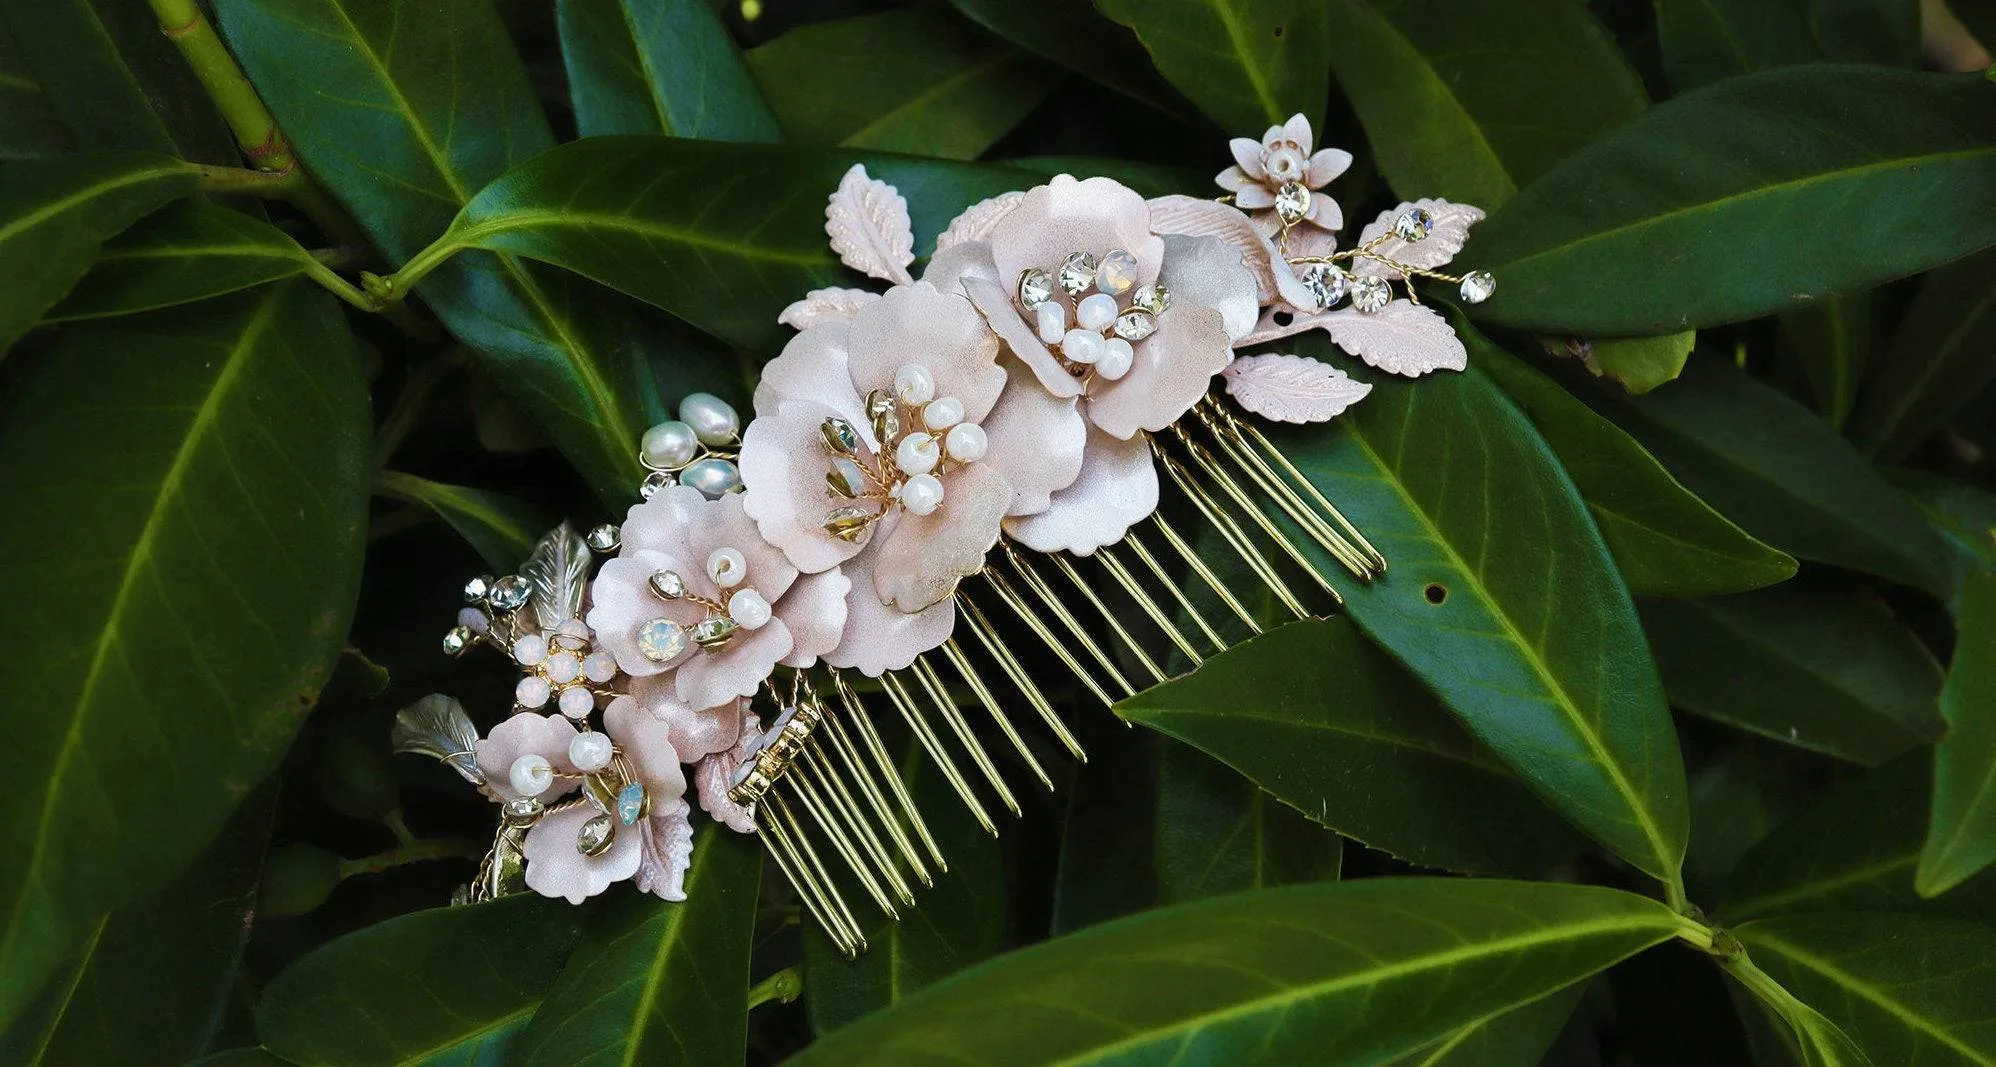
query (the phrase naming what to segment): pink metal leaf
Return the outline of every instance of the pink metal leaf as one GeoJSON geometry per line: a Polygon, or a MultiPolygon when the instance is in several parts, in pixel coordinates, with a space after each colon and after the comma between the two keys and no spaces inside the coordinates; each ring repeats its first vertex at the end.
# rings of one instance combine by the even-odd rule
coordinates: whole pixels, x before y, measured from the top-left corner
{"type": "Polygon", "coordinates": [[[1444,317],[1429,307],[1396,298],[1377,313],[1365,313],[1354,310],[1336,311],[1322,317],[1322,325],[1341,348],[1372,366],[1396,374],[1415,377],[1437,370],[1463,370],[1467,364],[1466,350],[1444,317]]]}
{"type": "Polygon", "coordinates": [[[1325,422],[1337,416],[1370,392],[1372,385],[1351,379],[1345,373],[1318,360],[1290,354],[1271,353],[1239,357],[1222,373],[1228,391],[1245,410],[1268,420],[1293,423],[1325,422]]]}
{"type": "Polygon", "coordinates": [[[973,204],[956,217],[938,238],[936,244],[937,252],[961,243],[983,240],[1000,219],[1011,212],[1024,198],[1024,192],[1013,191],[973,204]]]}
{"type": "Polygon", "coordinates": [[[869,290],[831,287],[809,291],[805,298],[789,305],[778,315],[779,323],[801,331],[816,326],[847,321],[858,312],[860,308],[880,298],[880,294],[869,290]]]}
{"type": "Polygon", "coordinates": [[[846,265],[870,276],[900,285],[913,281],[907,268],[913,261],[913,233],[907,203],[893,186],[868,176],[863,164],[856,164],[848,170],[828,202],[826,229],[832,248],[846,265]]]}
{"type": "MultiPolygon", "coordinates": [[[[1485,214],[1480,208],[1431,198],[1402,204],[1381,214],[1361,232],[1357,247],[1362,247],[1375,238],[1391,232],[1395,223],[1407,210],[1417,207],[1429,212],[1433,221],[1431,231],[1426,238],[1417,242],[1407,242],[1396,236],[1389,237],[1374,251],[1383,256],[1421,269],[1436,269],[1449,262],[1460,251],[1467,239],[1470,227],[1484,218],[1485,214]]],[[[1352,265],[1353,273],[1370,274],[1396,280],[1401,273],[1373,260],[1359,258],[1352,265]]]]}

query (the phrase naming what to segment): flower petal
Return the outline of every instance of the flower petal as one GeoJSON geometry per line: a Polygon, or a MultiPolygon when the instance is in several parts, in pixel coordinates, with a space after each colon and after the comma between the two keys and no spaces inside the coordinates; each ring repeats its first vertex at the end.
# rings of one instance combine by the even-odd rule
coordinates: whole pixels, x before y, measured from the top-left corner
{"type": "MultiPolygon", "coordinates": [[[[744,514],[754,521],[762,538],[781,551],[795,568],[808,574],[835,567],[859,552],[864,545],[846,542],[827,533],[822,526],[830,507],[825,486],[828,463],[820,432],[823,421],[834,414],[852,419],[833,407],[815,401],[791,399],[775,411],[762,413],[747,425],[738,459],[746,490],[742,495],[744,514]]],[[[871,449],[871,435],[863,420],[852,424],[871,449]]]]}
{"type": "Polygon", "coordinates": [[[1081,383],[1064,369],[1018,311],[1009,292],[995,282],[979,278],[965,278],[963,285],[971,300],[985,316],[988,324],[1018,359],[1033,371],[1042,388],[1057,397],[1077,397],[1082,391],[1081,383]]]}
{"type": "Polygon", "coordinates": [[[1002,473],[1012,489],[1012,500],[1006,511],[1008,515],[1032,514],[1048,508],[1051,494],[1073,482],[1080,472],[1087,435],[1086,423],[1073,399],[1056,398],[1038,386],[1021,364],[1010,360],[1014,381],[981,424],[989,444],[983,463],[1002,473]]]}
{"type": "Polygon", "coordinates": [[[1283,125],[1271,125],[1264,133],[1261,144],[1265,148],[1272,148],[1286,137],[1283,125]]]}
{"type": "Polygon", "coordinates": [[[752,696],[773,673],[777,663],[790,653],[794,643],[788,627],[779,618],[773,618],[756,630],[738,630],[726,646],[717,650],[700,650],[691,655],[674,672],[677,697],[689,707],[703,709],[731,703],[733,699],[752,696]]]}
{"type": "Polygon", "coordinates": [[[1221,188],[1230,192],[1236,192],[1251,185],[1258,184],[1261,179],[1249,176],[1238,166],[1229,166],[1215,176],[1215,183],[1221,188]]]}
{"type": "Polygon", "coordinates": [[[964,296],[944,293],[928,282],[915,282],[888,290],[881,299],[862,309],[851,321],[847,347],[852,386],[862,398],[872,389],[892,389],[897,372],[907,364],[920,364],[932,372],[937,396],[955,396],[962,402],[966,418],[975,422],[991,409],[1006,381],[1005,372],[996,365],[998,342],[977,310],[964,296]]]}
{"type": "Polygon", "coordinates": [[[1334,148],[1326,148],[1311,155],[1307,163],[1308,187],[1318,189],[1345,173],[1353,161],[1351,154],[1345,150],[1334,148]]]}
{"type": "Polygon", "coordinates": [[[590,605],[585,618],[599,646],[611,652],[622,672],[633,677],[656,675],[672,669],[693,653],[690,649],[675,660],[661,664],[648,658],[639,647],[637,633],[640,626],[653,619],[666,618],[687,627],[697,622],[704,610],[689,602],[664,602],[649,589],[650,576],[662,570],[672,570],[686,576],[691,567],[678,558],[657,551],[625,545],[618,555],[604,563],[590,588],[590,605]]]}
{"type": "Polygon", "coordinates": [[[931,284],[939,291],[948,294],[968,293],[964,283],[973,278],[996,282],[996,268],[991,258],[989,245],[981,240],[966,242],[938,250],[925,267],[922,280],[931,284]]]}
{"type": "Polygon", "coordinates": [[[1304,217],[1320,228],[1327,230],[1335,230],[1343,228],[1344,221],[1340,205],[1333,198],[1320,193],[1313,196],[1310,208],[1304,217]]]}
{"type": "Polygon", "coordinates": [[[1310,155],[1313,142],[1313,134],[1310,122],[1300,111],[1289,118],[1283,128],[1283,137],[1297,145],[1302,154],[1306,156],[1310,155]]]}
{"type": "Polygon", "coordinates": [[[588,804],[544,814],[527,832],[523,848],[526,864],[525,881],[528,887],[544,896],[565,898],[575,905],[636,874],[643,859],[642,835],[631,827],[621,827],[606,850],[594,857],[583,854],[575,843],[583,825],[600,812],[588,804]]]}
{"type": "Polygon", "coordinates": [[[861,398],[852,387],[847,361],[847,344],[851,325],[849,320],[806,328],[792,338],[777,357],[763,366],[753,400],[757,415],[773,414],[786,400],[805,400],[832,406],[858,425],[864,422],[861,398]]]}
{"type": "Polygon", "coordinates": [[[694,778],[701,807],[717,820],[742,833],[754,832],[756,828],[753,813],[732,802],[728,795],[736,769],[759,747],[762,739],[760,721],[750,712],[744,712],[741,736],[737,743],[729,749],[702,758],[695,768],[694,778]]]}
{"type": "Polygon", "coordinates": [[[1215,308],[1175,305],[1158,318],[1158,331],[1136,347],[1133,367],[1120,381],[1099,384],[1086,400],[1085,412],[1091,424],[1120,439],[1130,439],[1142,431],[1161,431],[1204,397],[1213,376],[1225,367],[1232,354],[1232,342],[1223,314],[1215,308]]]}
{"type": "Polygon", "coordinates": [[[1091,428],[1081,474],[1072,485],[1054,494],[1051,508],[1039,514],[1007,519],[1006,530],[1027,547],[1040,552],[1066,551],[1078,555],[1089,555],[1099,548],[1120,541],[1133,524],[1149,516],[1158,505],[1158,479],[1148,441],[1143,436],[1122,440],[1091,428]]]}
{"type": "Polygon", "coordinates": [[[651,893],[667,901],[685,901],[684,881],[693,849],[693,832],[689,817],[690,807],[684,799],[674,799],[669,804],[653,806],[651,814],[635,826],[621,832],[628,833],[635,829],[641,845],[641,859],[632,878],[639,891],[651,893]]]}
{"type": "Polygon", "coordinates": [[[1243,264],[1237,249],[1218,236],[1164,235],[1167,262],[1161,278],[1169,289],[1174,305],[1214,308],[1220,312],[1230,337],[1244,336],[1253,329],[1259,310],[1257,286],[1253,274],[1243,264]]]}
{"type": "Polygon", "coordinates": [[[1274,192],[1264,185],[1257,184],[1244,187],[1235,196],[1235,206],[1245,210],[1259,210],[1273,207],[1275,200],[1274,192]]]}
{"type": "Polygon", "coordinates": [[[789,630],[793,639],[793,649],[779,662],[793,668],[808,668],[821,656],[838,645],[845,622],[851,581],[839,568],[801,577],[775,607],[776,616],[789,630]]]}
{"type": "MultiPolygon", "coordinates": [[[[698,732],[698,717],[671,695],[669,682],[634,683],[632,694],[615,697],[604,711],[604,728],[629,762],[648,793],[655,799],[682,796],[685,790],[682,762],[701,757],[705,752],[683,751],[675,739],[675,722],[688,726],[687,733],[698,732]]],[[[733,737],[713,751],[733,745],[733,737]]]]}
{"type": "Polygon", "coordinates": [[[855,670],[872,677],[908,667],[917,656],[942,645],[951,635],[955,619],[954,600],[947,597],[921,611],[907,614],[882,603],[876,593],[872,566],[876,552],[864,553],[843,569],[854,584],[848,601],[847,625],[839,647],[822,657],[825,663],[838,668],[855,670]]]}
{"type": "Polygon", "coordinates": [[[1250,138],[1231,138],[1228,147],[1241,173],[1248,178],[1258,181],[1265,179],[1266,173],[1262,163],[1263,145],[1250,138]]]}
{"type": "Polygon", "coordinates": [[[883,604],[904,612],[915,612],[948,598],[962,578],[981,570],[986,554],[1000,537],[1001,523],[1014,494],[1003,475],[986,463],[973,463],[941,478],[946,492],[940,506],[928,515],[918,516],[903,511],[892,533],[875,535],[881,542],[873,552],[873,586],[883,604]]]}
{"type": "MultiPolygon", "coordinates": [[[[510,786],[510,771],[515,761],[526,755],[538,755],[546,759],[558,775],[571,775],[577,772],[569,757],[569,745],[578,731],[565,716],[520,711],[495,726],[474,745],[474,759],[486,777],[486,790],[502,803],[524,796],[510,786]]],[[[574,781],[557,777],[547,789],[533,796],[547,802],[576,788],[574,781]]]]}
{"type": "Polygon", "coordinates": [[[1068,175],[1058,175],[1047,184],[1028,191],[1019,206],[994,225],[988,237],[1000,285],[1011,285],[1027,267],[1054,268],[1071,252],[1088,251],[1100,256],[1114,249],[1127,250],[1137,258],[1136,285],[1155,281],[1163,259],[1163,246],[1150,229],[1148,210],[1141,195],[1107,177],[1093,177],[1081,182],[1068,175]]]}

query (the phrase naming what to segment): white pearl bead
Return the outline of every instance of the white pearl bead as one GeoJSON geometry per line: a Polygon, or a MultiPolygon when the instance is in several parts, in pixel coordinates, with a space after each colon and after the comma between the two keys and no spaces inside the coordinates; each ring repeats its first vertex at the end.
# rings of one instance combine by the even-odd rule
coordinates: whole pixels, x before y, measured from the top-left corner
{"type": "Polygon", "coordinates": [[[934,397],[935,385],[933,377],[926,367],[916,364],[907,364],[898,370],[894,380],[895,394],[902,403],[911,406],[920,406],[930,401],[934,397]]]}
{"type": "Polygon", "coordinates": [[[945,450],[951,459],[961,462],[973,462],[983,458],[988,449],[987,435],[978,424],[960,423],[949,429],[945,437],[945,450]]]}
{"type": "Polygon", "coordinates": [[[716,587],[726,589],[737,585],[746,578],[747,563],[742,553],[730,546],[714,549],[708,558],[706,565],[708,575],[716,587]]]}
{"type": "Polygon", "coordinates": [[[723,458],[710,456],[690,464],[679,474],[679,483],[696,489],[709,499],[716,499],[742,486],[739,470],[734,462],[723,458]]]}
{"type": "Polygon", "coordinates": [[[557,704],[561,713],[572,719],[583,719],[594,709],[595,695],[589,689],[579,686],[574,686],[561,691],[557,704]]]}
{"type": "Polygon", "coordinates": [[[532,667],[539,665],[546,657],[547,647],[545,639],[540,634],[527,634],[516,639],[512,648],[513,655],[517,663],[523,666],[532,667]]]}
{"type": "Polygon", "coordinates": [[[735,408],[711,393],[697,392],[688,395],[682,400],[679,409],[680,419],[691,427],[700,443],[715,446],[729,444],[734,440],[740,428],[740,420],[735,408]]]}
{"type": "Polygon", "coordinates": [[[1061,341],[1061,354],[1070,361],[1083,364],[1092,364],[1102,356],[1104,349],[1104,338],[1098,333],[1081,329],[1069,330],[1061,341]]]}
{"type": "Polygon", "coordinates": [[[1050,300],[1039,306],[1036,312],[1038,336],[1043,343],[1051,345],[1059,342],[1067,327],[1067,317],[1065,304],[1057,300],[1050,300]]]}
{"type": "Polygon", "coordinates": [[[537,709],[545,705],[550,696],[550,688],[548,680],[538,675],[526,675],[517,683],[515,694],[516,701],[522,708],[537,709]]]}
{"type": "Polygon", "coordinates": [[[923,474],[908,479],[903,486],[901,496],[902,505],[914,515],[925,516],[933,513],[943,500],[944,488],[941,482],[932,475],[923,474]]]}
{"type": "Polygon", "coordinates": [[[1103,354],[1094,366],[1094,373],[1102,378],[1113,381],[1118,380],[1126,375],[1133,365],[1134,353],[1133,346],[1125,339],[1118,337],[1108,339],[1103,354]]]}
{"type": "Polygon", "coordinates": [[[573,653],[559,652],[548,657],[543,669],[549,680],[558,685],[565,685],[579,677],[581,669],[579,659],[573,653]]]}
{"type": "Polygon", "coordinates": [[[744,630],[757,630],[769,622],[772,616],[771,606],[761,594],[753,589],[742,589],[735,592],[728,600],[728,614],[744,630]]]}
{"type": "Polygon", "coordinates": [[[550,788],[555,780],[552,766],[546,758],[537,754],[525,754],[515,760],[509,770],[508,779],[513,791],[522,796],[536,796],[550,788]]]}
{"type": "Polygon", "coordinates": [[[586,731],[577,734],[569,745],[569,760],[580,772],[591,773],[601,770],[609,765],[613,757],[613,743],[605,733],[586,731]]]}
{"type": "Polygon", "coordinates": [[[907,475],[924,475],[935,468],[940,458],[940,450],[934,437],[921,431],[905,435],[896,448],[895,461],[897,468],[907,475]]]}
{"type": "Polygon", "coordinates": [[[693,427],[684,422],[674,420],[664,422],[652,427],[643,435],[641,446],[644,461],[650,466],[671,469],[681,467],[690,462],[698,452],[699,442],[693,427]]]}
{"type": "Polygon", "coordinates": [[[962,422],[965,413],[962,402],[954,396],[945,396],[928,403],[923,410],[924,422],[929,429],[935,431],[943,431],[962,422]]]}
{"type": "Polygon", "coordinates": [[[617,671],[616,660],[610,652],[599,651],[591,654],[584,659],[582,664],[584,676],[593,682],[607,683],[614,677],[617,671]]]}
{"type": "Polygon", "coordinates": [[[1110,325],[1116,317],[1118,308],[1114,297],[1097,292],[1081,300],[1077,307],[1076,321],[1078,326],[1084,329],[1098,332],[1110,325]]]}

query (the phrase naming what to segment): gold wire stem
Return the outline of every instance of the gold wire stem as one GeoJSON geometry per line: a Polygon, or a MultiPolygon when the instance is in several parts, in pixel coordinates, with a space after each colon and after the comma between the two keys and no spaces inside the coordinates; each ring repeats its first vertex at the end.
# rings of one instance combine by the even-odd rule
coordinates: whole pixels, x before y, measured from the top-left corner
{"type": "Polygon", "coordinates": [[[958,674],[971,689],[1034,775],[1050,793],[1054,788],[1054,784],[1007,715],[1002,711],[996,697],[955,640],[951,638],[944,643],[941,649],[958,674]]]}
{"type": "Polygon", "coordinates": [[[1173,431],[1194,461],[1206,475],[1219,485],[1227,497],[1258,526],[1265,535],[1272,541],[1339,605],[1343,605],[1343,598],[1320,571],[1296,545],[1265,510],[1256,504],[1219,464],[1207,449],[1197,443],[1180,427],[1172,426],[1173,431]]]}
{"type": "Polygon", "coordinates": [[[765,802],[772,804],[778,816],[777,824],[780,828],[787,821],[796,848],[820,882],[823,891],[833,910],[844,922],[853,942],[862,950],[867,946],[864,932],[847,906],[843,897],[804,830],[802,822],[798,820],[781,793],[772,789],[765,797],[765,802]]]}
{"type": "Polygon", "coordinates": [[[1005,557],[1015,572],[1070,634],[1103,669],[1112,682],[1126,695],[1133,695],[1135,690],[1113,661],[1054,593],[1049,585],[1007,541],[1000,541],[1005,557]]]}
{"type": "Polygon", "coordinates": [[[949,695],[939,676],[926,660],[918,656],[911,665],[919,683],[948,726],[970,755],[973,762],[1007,808],[1015,816],[1022,815],[1022,810],[1013,792],[998,771],[987,751],[949,695]]]}
{"type": "MultiPolygon", "coordinates": [[[[1016,616],[1032,630],[1041,640],[1105,706],[1112,706],[1115,702],[1093,675],[1025,602],[994,567],[987,565],[981,574],[1016,616]]],[[[960,597],[961,602],[970,603],[967,597],[960,597]]]]}
{"type": "MultiPolygon", "coordinates": [[[[1159,513],[1153,513],[1152,522],[1178,555],[1221,601],[1257,635],[1263,632],[1261,625],[1167,520],[1159,513]]],[[[1218,641],[1218,636],[1214,633],[1213,638],[1218,641]]]]}
{"type": "Polygon", "coordinates": [[[808,774],[801,771],[803,759],[801,755],[791,765],[793,773],[786,776],[786,782],[806,815],[814,821],[823,837],[827,839],[877,905],[891,919],[899,919],[898,910],[860,851],[846,833],[853,828],[844,824],[828,800],[820,794],[808,774]]]}
{"type": "MultiPolygon", "coordinates": [[[[1199,628],[1213,645],[1216,651],[1224,652],[1229,646],[1192,602],[1177,582],[1171,578],[1132,528],[1126,535],[1123,542],[1175,601],[1179,607],[1199,628]]],[[[1195,662],[1202,662],[1195,656],[1195,662]]]]}
{"type": "Polygon", "coordinates": [[[897,899],[906,906],[914,906],[915,900],[912,889],[902,876],[900,870],[845,783],[825,765],[830,759],[808,749],[800,760],[805,772],[827,803],[854,833],[862,849],[873,861],[897,899]]]}
{"type": "Polygon", "coordinates": [[[1113,554],[1111,546],[1104,546],[1097,550],[1096,557],[1160,630],[1164,632],[1196,667],[1203,664],[1203,658],[1189,640],[1141,585],[1123,562],[1113,554]]]}
{"type": "Polygon", "coordinates": [[[1067,577],[1069,581],[1098,612],[1125,646],[1153,678],[1155,682],[1164,682],[1168,676],[1122,623],[1119,617],[1111,611],[1088,584],[1084,582],[1066,554],[1058,553],[1050,555],[1056,567],[1067,577]]]}
{"type": "Polygon", "coordinates": [[[892,671],[881,675],[882,687],[916,735],[919,742],[984,829],[993,836],[997,835],[997,827],[953,760],[942,747],[940,739],[921,714],[903,685],[892,671]]]}
{"type": "Polygon", "coordinates": [[[1248,442],[1260,453],[1280,467],[1294,485],[1299,488],[1340,527],[1345,535],[1369,557],[1375,570],[1383,575],[1387,568],[1387,559],[1343,513],[1325,497],[1323,493],[1252,423],[1237,418],[1222,405],[1214,402],[1215,410],[1248,442]]]}
{"type": "Polygon", "coordinates": [[[1086,762],[1087,757],[1080,744],[1030,677],[975,602],[967,596],[958,594],[957,606],[971,622],[970,630],[985,649],[998,663],[1016,688],[1025,695],[1034,708],[1071,754],[1079,761],[1086,762]]]}
{"type": "MultiPolygon", "coordinates": [[[[870,718],[855,692],[836,669],[828,669],[834,687],[841,702],[854,722],[855,728],[907,820],[942,873],[947,873],[948,864],[909,793],[898,768],[889,757],[870,718]]],[[[928,874],[919,861],[913,859],[913,849],[903,845],[924,885],[932,884],[928,874]]],[[[888,824],[899,840],[906,841],[896,821],[889,819],[888,824]]],[[[835,738],[844,736],[835,717],[829,717],[832,721],[835,738]]]]}
{"type": "Polygon", "coordinates": [[[873,775],[836,716],[827,714],[823,719],[829,739],[828,747],[836,756],[839,764],[853,780],[875,816],[916,878],[926,887],[933,887],[932,877],[885,796],[874,781],[873,775]]]}
{"type": "Polygon", "coordinates": [[[779,846],[788,857],[792,883],[815,897],[821,924],[849,958],[865,948],[865,938],[829,877],[780,797],[772,790],[757,805],[764,815],[762,832],[769,836],[773,853],[779,846]]]}
{"type": "Polygon", "coordinates": [[[1239,557],[1250,567],[1272,593],[1299,619],[1309,617],[1307,612],[1285,582],[1230,515],[1201,489],[1177,461],[1164,452],[1160,444],[1153,439],[1153,447],[1172,480],[1192,501],[1205,518],[1217,529],[1239,557]]]}
{"type": "Polygon", "coordinates": [[[1321,516],[1314,512],[1299,495],[1260,460],[1244,442],[1213,418],[1209,410],[1199,409],[1197,413],[1200,422],[1225,454],[1309,536],[1328,552],[1355,577],[1368,582],[1374,577],[1371,561],[1360,553],[1357,547],[1349,543],[1321,516]]]}

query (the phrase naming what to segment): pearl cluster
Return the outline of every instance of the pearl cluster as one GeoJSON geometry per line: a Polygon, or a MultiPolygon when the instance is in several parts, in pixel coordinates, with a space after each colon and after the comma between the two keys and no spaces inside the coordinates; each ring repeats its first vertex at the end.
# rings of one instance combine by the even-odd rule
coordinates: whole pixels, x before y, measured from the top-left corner
{"type": "Polygon", "coordinates": [[[734,547],[715,548],[706,562],[706,574],[725,601],[702,596],[687,589],[683,577],[673,570],[658,570],[648,581],[653,593],[666,602],[686,601],[704,606],[711,614],[690,628],[664,616],[641,623],[636,634],[639,650],[652,662],[666,664],[678,659],[692,643],[709,652],[725,649],[737,632],[759,630],[773,618],[773,607],[760,592],[743,584],[749,574],[745,555],[734,547]]]}
{"type": "Polygon", "coordinates": [[[913,515],[929,516],[942,504],[946,492],[940,476],[957,467],[982,459],[988,450],[988,438],[982,427],[966,420],[963,402],[953,395],[938,396],[933,374],[923,365],[911,363],[898,368],[891,392],[876,389],[866,396],[866,407],[880,451],[870,468],[860,454],[858,433],[843,418],[827,418],[821,428],[821,438],[830,458],[827,480],[828,495],[839,499],[872,501],[878,510],[852,505],[837,506],[828,515],[823,527],[835,536],[854,542],[896,502],[913,515]]]}
{"type": "Polygon", "coordinates": [[[552,632],[527,632],[514,638],[508,651],[525,673],[515,687],[515,700],[522,709],[541,709],[552,699],[561,713],[573,719],[583,719],[594,709],[596,695],[590,684],[606,684],[618,673],[614,657],[608,652],[593,648],[591,631],[581,619],[568,619],[552,632]]]}
{"type": "Polygon", "coordinates": [[[712,500],[743,487],[732,449],[738,444],[742,421],[734,407],[710,393],[696,392],[684,397],[678,409],[679,418],[657,424],[646,431],[641,441],[640,460],[649,473],[640,487],[641,496],[648,500],[658,489],[674,484],[688,485],[712,500]]]}
{"type": "Polygon", "coordinates": [[[1136,287],[1138,263],[1134,254],[1117,248],[1099,259],[1087,251],[1069,253],[1056,270],[1029,268],[1021,273],[1016,290],[1021,306],[1034,317],[1038,338],[1057,353],[1072,372],[1114,381],[1129,373],[1134,361],[1134,345],[1156,332],[1158,316],[1169,306],[1169,291],[1160,283],[1136,287]],[[1071,324],[1068,303],[1057,296],[1057,290],[1074,303],[1071,324]],[[1124,294],[1132,296],[1128,308],[1118,304],[1124,294]]]}

